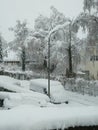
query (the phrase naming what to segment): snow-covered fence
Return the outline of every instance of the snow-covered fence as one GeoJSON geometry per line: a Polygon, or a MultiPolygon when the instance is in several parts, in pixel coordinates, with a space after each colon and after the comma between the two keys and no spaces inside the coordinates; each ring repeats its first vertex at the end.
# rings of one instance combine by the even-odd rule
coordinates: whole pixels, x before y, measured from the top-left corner
{"type": "Polygon", "coordinates": [[[77,79],[72,78],[70,79],[66,79],[65,82],[64,86],[65,88],[66,89],[71,91],[80,93],[84,95],[85,94],[87,94],[93,96],[98,96],[98,81],[90,81],[79,78],[77,79]]]}

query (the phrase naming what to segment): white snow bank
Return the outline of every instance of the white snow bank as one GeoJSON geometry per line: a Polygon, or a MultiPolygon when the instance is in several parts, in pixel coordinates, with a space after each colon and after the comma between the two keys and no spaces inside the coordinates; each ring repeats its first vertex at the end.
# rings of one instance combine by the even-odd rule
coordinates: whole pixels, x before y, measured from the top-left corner
{"type": "MultiPolygon", "coordinates": [[[[43,88],[48,89],[48,79],[34,79],[30,81],[30,89],[35,90],[35,91],[38,90],[40,92],[44,92],[40,89],[45,89],[43,88]]],[[[54,86],[61,85],[61,83],[60,82],[51,80],[50,82],[50,86],[54,86]]]]}
{"type": "Polygon", "coordinates": [[[81,107],[75,108],[77,107],[69,108],[40,108],[32,106],[23,106],[9,110],[1,110],[0,113],[0,130],[42,130],[57,129],[61,128],[61,129],[70,127],[81,126],[91,126],[98,125],[98,107],[81,107]]]}
{"type": "Polygon", "coordinates": [[[16,84],[19,83],[19,80],[12,78],[8,76],[2,76],[4,75],[0,76],[0,81],[2,81],[6,83],[12,84],[16,84]]]}
{"type": "Polygon", "coordinates": [[[7,89],[14,92],[31,92],[29,90],[21,88],[16,85],[10,84],[8,82],[6,83],[2,81],[0,81],[0,87],[6,89],[7,89]]]}
{"type": "Polygon", "coordinates": [[[35,92],[29,90],[29,83],[31,82],[23,80],[22,81],[12,78],[5,76],[0,76],[0,88],[4,88],[14,92],[16,93],[6,92],[2,92],[1,90],[0,95],[0,99],[4,99],[4,107],[9,108],[11,108],[17,106],[21,104],[32,104],[38,106],[45,106],[48,104],[46,103],[50,101],[50,100],[48,96],[44,94],[35,92]]]}
{"type": "Polygon", "coordinates": [[[33,92],[31,93],[14,93],[4,92],[0,92],[0,99],[4,99],[4,108],[10,108],[18,106],[24,104],[31,104],[35,106],[46,106],[47,104],[50,100],[49,100],[48,96],[47,96],[43,94],[33,92]]]}
{"type": "Polygon", "coordinates": [[[32,92],[29,90],[29,81],[22,81],[6,76],[0,76],[0,88],[4,88],[14,92],[27,92],[25,93],[30,92],[28,93],[32,92]]]}
{"type": "MultiPolygon", "coordinates": [[[[50,83],[50,90],[51,94],[50,92],[51,97],[51,101],[59,103],[60,102],[64,102],[69,98],[65,95],[65,91],[64,88],[61,84],[60,82],[51,80],[50,83]]],[[[43,93],[43,89],[47,89],[45,90],[48,91],[48,79],[33,79],[35,80],[31,80],[30,87],[31,90],[35,90],[34,91],[43,93]]]]}
{"type": "Polygon", "coordinates": [[[19,87],[24,88],[29,90],[30,84],[29,80],[21,80],[15,79],[11,77],[7,76],[0,76],[0,82],[5,82],[3,83],[16,85],[19,87]]]}
{"type": "Polygon", "coordinates": [[[22,81],[6,76],[0,76],[0,87],[10,90],[16,92],[25,92],[29,91],[27,90],[29,87],[29,82],[27,81],[22,81]],[[24,88],[26,89],[23,89],[24,88]]]}

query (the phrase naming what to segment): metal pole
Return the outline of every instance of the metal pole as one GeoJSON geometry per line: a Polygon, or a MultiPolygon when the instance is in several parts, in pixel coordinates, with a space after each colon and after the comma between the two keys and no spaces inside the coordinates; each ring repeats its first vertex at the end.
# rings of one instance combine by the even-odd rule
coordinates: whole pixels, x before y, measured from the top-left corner
{"type": "Polygon", "coordinates": [[[69,71],[71,75],[72,73],[72,68],[73,70],[72,65],[72,57],[71,44],[71,38],[72,38],[71,34],[72,36],[71,31],[71,22],[69,25],[69,71]]]}
{"type": "MultiPolygon", "coordinates": [[[[57,30],[53,31],[50,35],[48,39],[48,95],[50,98],[50,47],[51,35],[56,32],[56,31],[57,30]]],[[[62,29],[61,28],[61,30],[62,30],[62,29]]]]}
{"type": "Polygon", "coordinates": [[[50,98],[50,36],[48,39],[48,95],[50,98]]]}

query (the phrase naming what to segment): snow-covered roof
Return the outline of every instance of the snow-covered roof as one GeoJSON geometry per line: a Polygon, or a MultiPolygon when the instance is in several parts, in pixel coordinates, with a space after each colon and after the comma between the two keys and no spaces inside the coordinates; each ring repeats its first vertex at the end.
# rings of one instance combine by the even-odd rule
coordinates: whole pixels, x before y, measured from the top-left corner
{"type": "Polygon", "coordinates": [[[7,54],[8,55],[4,57],[4,61],[19,61],[19,57],[18,57],[16,52],[11,50],[8,50],[7,54]]]}

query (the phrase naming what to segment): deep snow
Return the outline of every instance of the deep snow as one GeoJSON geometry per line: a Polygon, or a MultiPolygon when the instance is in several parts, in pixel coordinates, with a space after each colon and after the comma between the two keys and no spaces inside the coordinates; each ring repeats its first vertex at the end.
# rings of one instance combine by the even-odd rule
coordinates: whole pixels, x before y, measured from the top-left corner
{"type": "Polygon", "coordinates": [[[64,128],[79,126],[91,126],[98,125],[98,107],[91,107],[93,106],[87,107],[77,107],[69,108],[71,107],[59,108],[42,108],[31,106],[21,106],[10,110],[6,110],[0,111],[0,130],[44,130],[64,128]]]}
{"type": "Polygon", "coordinates": [[[50,83],[51,89],[51,99],[45,94],[43,93],[41,89],[46,88],[47,90],[47,79],[35,79],[30,81],[18,80],[5,76],[0,76],[0,87],[2,87],[15,91],[15,93],[7,92],[0,92],[0,99],[4,99],[4,108],[13,108],[9,110],[5,110],[0,109],[0,130],[41,130],[65,128],[79,126],[89,126],[98,125],[98,98],[97,96],[95,97],[87,95],[82,95],[77,93],[69,92],[71,91],[66,91],[59,81],[51,81],[51,85],[50,83]],[[64,103],[68,100],[68,104],[64,103]],[[62,103],[60,104],[54,104],[56,103],[62,103]]]}

